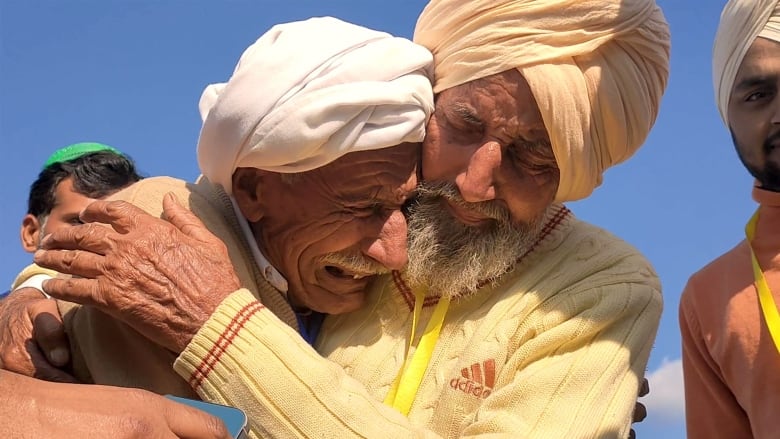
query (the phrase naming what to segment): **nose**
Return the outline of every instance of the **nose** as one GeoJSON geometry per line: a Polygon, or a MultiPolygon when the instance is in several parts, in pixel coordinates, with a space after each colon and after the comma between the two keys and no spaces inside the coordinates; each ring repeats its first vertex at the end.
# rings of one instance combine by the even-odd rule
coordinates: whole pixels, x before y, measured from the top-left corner
{"type": "Polygon", "coordinates": [[[772,122],[772,124],[776,125],[780,124],[780,99],[776,98],[775,98],[772,103],[773,107],[772,122]]]}
{"type": "Polygon", "coordinates": [[[457,176],[455,182],[464,200],[468,202],[479,202],[492,200],[496,198],[495,179],[496,174],[501,164],[501,147],[496,141],[490,141],[484,143],[475,150],[469,159],[466,169],[457,176]]]}
{"type": "Polygon", "coordinates": [[[403,214],[400,210],[394,210],[390,215],[385,218],[378,235],[374,239],[366,240],[362,249],[363,254],[371,258],[391,270],[400,270],[407,264],[407,225],[406,220],[403,214]]]}

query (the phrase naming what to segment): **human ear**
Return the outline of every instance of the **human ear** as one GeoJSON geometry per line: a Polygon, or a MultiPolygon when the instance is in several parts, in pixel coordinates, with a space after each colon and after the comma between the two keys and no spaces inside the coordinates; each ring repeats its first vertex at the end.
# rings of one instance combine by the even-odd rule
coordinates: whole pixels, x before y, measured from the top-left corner
{"type": "Polygon", "coordinates": [[[264,215],[264,204],[261,199],[263,176],[264,171],[254,168],[237,168],[232,177],[232,183],[233,195],[241,212],[250,223],[258,222],[264,215]]]}
{"type": "Polygon", "coordinates": [[[20,231],[20,237],[23,249],[27,252],[34,253],[38,248],[38,246],[42,232],[42,227],[37,217],[31,214],[26,214],[23,219],[20,231]]]}

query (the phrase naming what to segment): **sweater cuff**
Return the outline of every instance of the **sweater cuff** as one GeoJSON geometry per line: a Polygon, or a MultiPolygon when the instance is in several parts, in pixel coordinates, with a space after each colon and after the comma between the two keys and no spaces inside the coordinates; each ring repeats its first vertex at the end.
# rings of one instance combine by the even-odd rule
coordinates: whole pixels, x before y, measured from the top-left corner
{"type": "Polygon", "coordinates": [[[30,264],[21,271],[18,275],[11,286],[11,290],[18,289],[20,285],[27,280],[36,275],[46,275],[52,278],[57,276],[58,274],[56,271],[44,268],[39,266],[35,264],[30,264]]]}
{"type": "Polygon", "coordinates": [[[200,386],[219,365],[220,360],[251,316],[265,307],[246,289],[242,288],[233,293],[221,302],[217,308],[181,353],[174,363],[174,370],[191,385],[196,392],[200,386]]]}
{"type": "Polygon", "coordinates": [[[40,292],[43,296],[47,298],[52,298],[44,290],[42,285],[45,280],[52,279],[52,276],[45,274],[34,274],[14,288],[14,291],[19,290],[25,288],[31,288],[35,289],[40,292]]]}

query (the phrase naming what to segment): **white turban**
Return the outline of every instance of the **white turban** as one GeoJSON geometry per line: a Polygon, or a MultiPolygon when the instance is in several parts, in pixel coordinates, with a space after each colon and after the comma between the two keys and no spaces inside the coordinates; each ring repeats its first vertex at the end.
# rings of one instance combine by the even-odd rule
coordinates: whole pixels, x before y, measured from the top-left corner
{"type": "Polygon", "coordinates": [[[726,5],[722,13],[713,51],[713,81],[715,94],[718,107],[722,119],[728,127],[728,109],[729,99],[738,70],[746,53],[757,37],[761,37],[780,42],[780,6],[778,0],[731,0],[726,5]]]}
{"type": "Polygon", "coordinates": [[[198,145],[198,161],[203,175],[213,182],[220,184],[230,195],[232,174],[237,167],[252,167],[280,173],[304,172],[327,164],[348,153],[390,147],[401,143],[422,141],[426,121],[434,109],[431,85],[432,57],[428,50],[407,40],[327,17],[274,26],[243,53],[233,74],[227,83],[208,85],[200,99],[200,108],[203,124],[198,145]]]}
{"type": "Polygon", "coordinates": [[[644,142],[656,118],[669,73],[670,33],[662,13],[653,0],[450,0],[432,0],[421,14],[416,26],[414,40],[433,51],[435,66],[435,93],[470,81],[517,68],[527,81],[536,100],[549,135],[560,173],[557,201],[577,200],[587,196],[602,182],[602,173],[609,167],[628,159],[644,142]]]}

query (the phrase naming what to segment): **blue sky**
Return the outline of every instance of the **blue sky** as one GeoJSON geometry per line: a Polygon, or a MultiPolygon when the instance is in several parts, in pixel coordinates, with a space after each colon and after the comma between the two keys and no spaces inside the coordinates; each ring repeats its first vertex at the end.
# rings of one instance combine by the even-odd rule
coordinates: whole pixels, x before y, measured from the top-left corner
{"type": "MultiPolygon", "coordinates": [[[[20,249],[18,228],[25,211],[28,188],[48,155],[58,147],[78,141],[100,141],[114,145],[133,157],[145,175],[171,175],[190,180],[199,175],[194,152],[200,125],[197,102],[204,85],[227,80],[242,50],[273,24],[327,14],[409,38],[424,0],[367,1],[349,0],[311,1],[203,0],[0,0],[0,150],[2,154],[0,196],[7,204],[0,220],[0,244],[3,250],[0,281],[8,284],[31,257],[20,249]]],[[[739,163],[728,134],[717,115],[711,84],[711,47],[720,11],[726,0],[693,2],[659,0],[672,29],[672,74],[658,120],[645,146],[628,162],[607,172],[603,186],[589,199],[569,205],[578,216],[606,228],[639,248],[654,264],[664,285],[665,311],[648,370],[651,379],[650,416],[638,428],[639,438],[684,438],[677,308],[681,291],[689,275],[741,240],[743,225],[755,207],[750,195],[752,180],[739,163]]]]}

